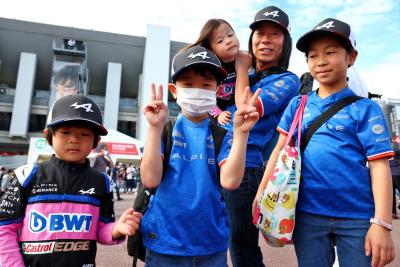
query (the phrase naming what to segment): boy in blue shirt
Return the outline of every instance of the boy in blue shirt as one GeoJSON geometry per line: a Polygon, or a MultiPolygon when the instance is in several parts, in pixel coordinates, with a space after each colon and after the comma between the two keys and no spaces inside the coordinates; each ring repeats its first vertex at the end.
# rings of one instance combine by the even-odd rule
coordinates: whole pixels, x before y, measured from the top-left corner
{"type": "Polygon", "coordinates": [[[219,154],[215,155],[213,140],[210,129],[208,113],[210,107],[215,106],[216,98],[215,93],[217,86],[226,76],[219,60],[215,55],[203,47],[195,46],[179,53],[173,58],[171,77],[173,84],[169,84],[169,89],[183,110],[178,116],[172,132],[172,147],[167,169],[163,171],[163,160],[162,156],[164,145],[161,140],[162,131],[167,117],[168,109],[162,101],[162,85],[155,94],[155,84],[152,85],[151,101],[143,110],[149,124],[149,128],[141,166],[141,178],[144,186],[151,188],[158,187],[156,194],[151,200],[141,225],[145,244],[148,250],[146,257],[146,266],[191,266],[195,260],[200,266],[227,266],[227,252],[229,237],[229,228],[225,205],[222,196],[221,187],[232,190],[239,186],[244,171],[246,148],[249,131],[258,119],[258,113],[253,106],[259,94],[259,90],[250,99],[248,90],[242,100],[243,104],[234,117],[234,132],[225,134],[219,154]],[[216,163],[220,165],[220,175],[218,175],[216,163]]]}
{"type": "MultiPolygon", "coordinates": [[[[335,259],[334,246],[336,244],[340,266],[372,266],[383,266],[394,260],[394,248],[390,232],[392,228],[391,217],[392,184],[388,160],[394,155],[389,141],[388,131],[383,114],[378,104],[368,99],[364,98],[340,110],[328,120],[314,133],[302,155],[302,170],[294,236],[294,243],[299,266],[332,266],[335,259]]],[[[328,18],[319,23],[315,28],[301,37],[297,43],[297,48],[305,53],[311,74],[320,84],[319,89],[309,94],[303,117],[302,130],[303,136],[313,122],[333,104],[346,97],[355,95],[346,82],[347,69],[354,64],[357,54],[353,32],[347,23],[334,19],[328,18]]],[[[285,111],[277,129],[281,134],[276,147],[269,161],[255,200],[256,204],[268,183],[268,178],[272,173],[279,152],[283,147],[288,132],[298,106],[300,97],[293,99],[285,111]]]]}

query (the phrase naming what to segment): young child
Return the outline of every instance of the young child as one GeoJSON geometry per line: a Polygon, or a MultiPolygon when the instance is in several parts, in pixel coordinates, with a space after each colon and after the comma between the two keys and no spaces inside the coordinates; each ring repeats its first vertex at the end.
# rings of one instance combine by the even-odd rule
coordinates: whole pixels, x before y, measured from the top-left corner
{"type": "Polygon", "coordinates": [[[229,228],[225,205],[222,196],[221,187],[231,190],[237,188],[240,184],[244,168],[247,139],[251,128],[258,119],[258,114],[253,106],[259,93],[258,90],[250,100],[247,93],[242,100],[243,104],[234,117],[233,141],[232,133],[228,131],[224,137],[219,154],[215,155],[213,140],[210,130],[209,108],[215,105],[215,93],[218,83],[222,81],[226,75],[217,57],[210,51],[202,47],[196,46],[178,53],[173,59],[171,77],[173,84],[169,84],[169,89],[182,109],[173,128],[171,153],[167,169],[163,171],[163,159],[161,155],[164,145],[160,139],[168,111],[163,101],[161,85],[156,96],[154,83],[152,89],[151,102],[143,109],[149,125],[147,140],[141,165],[141,177],[143,185],[150,188],[158,187],[156,194],[150,201],[149,208],[143,218],[141,225],[145,246],[148,250],[146,257],[146,266],[191,266],[195,260],[199,266],[227,266],[227,252],[229,237],[229,228]],[[216,163],[220,165],[220,175],[218,175],[216,163]]]}
{"type": "Polygon", "coordinates": [[[112,194],[109,177],[105,174],[97,171],[90,167],[87,157],[92,149],[96,147],[100,139],[100,135],[106,135],[107,131],[102,125],[102,116],[99,107],[90,99],[82,95],[60,97],[51,108],[48,125],[44,132],[47,140],[54,149],[55,153],[49,161],[38,165],[34,164],[28,164],[16,169],[15,173],[17,178],[13,179],[0,204],[0,263],[1,267],[30,266],[95,266],[96,242],[103,244],[118,244],[124,241],[124,235],[133,235],[140,223],[141,214],[130,209],[124,212],[116,223],[113,208],[112,194]]]}
{"type": "MultiPolygon", "coordinates": [[[[300,267],[331,266],[335,260],[334,245],[336,244],[340,266],[375,266],[383,266],[394,260],[394,250],[391,234],[391,203],[392,197],[391,178],[388,161],[393,154],[383,113],[377,104],[369,99],[363,98],[341,110],[327,121],[314,133],[302,155],[302,170],[294,236],[295,249],[300,267]]],[[[297,48],[305,53],[311,74],[320,84],[319,89],[310,93],[303,116],[302,135],[304,136],[307,129],[324,111],[342,98],[355,95],[346,82],[346,70],[355,63],[357,53],[353,32],[347,23],[334,19],[328,18],[319,23],[315,28],[301,37],[297,43],[297,48]]],[[[281,135],[269,161],[255,200],[254,205],[258,202],[272,172],[279,152],[282,149],[300,99],[299,97],[293,99],[287,108],[277,128],[281,135]]]]}
{"type": "Polygon", "coordinates": [[[230,111],[224,110],[228,107],[234,105],[235,97],[234,99],[236,77],[235,66],[235,59],[239,52],[240,43],[231,25],[226,21],[222,19],[211,19],[206,22],[201,30],[200,35],[196,42],[188,47],[200,46],[205,47],[216,55],[221,62],[223,68],[228,74],[222,83],[218,87],[216,93],[217,101],[217,105],[210,110],[210,114],[217,119],[220,125],[228,130],[232,130],[232,115],[230,111]]]}

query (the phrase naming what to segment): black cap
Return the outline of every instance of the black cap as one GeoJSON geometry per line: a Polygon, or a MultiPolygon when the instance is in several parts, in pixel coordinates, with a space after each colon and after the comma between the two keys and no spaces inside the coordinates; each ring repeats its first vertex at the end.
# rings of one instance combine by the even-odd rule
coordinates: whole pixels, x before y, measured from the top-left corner
{"type": "Polygon", "coordinates": [[[103,127],[103,120],[100,108],[95,102],[88,97],[81,95],[68,95],[60,98],[54,103],[49,113],[47,127],[57,125],[65,122],[72,121],[85,121],[91,123],[95,128],[95,132],[101,135],[107,135],[108,131],[103,127]]]}
{"type": "Polygon", "coordinates": [[[211,70],[215,75],[218,81],[221,81],[225,79],[227,74],[223,68],[220,61],[217,56],[207,49],[203,47],[199,46],[195,46],[180,52],[176,54],[172,61],[171,78],[172,82],[175,82],[178,75],[185,69],[194,65],[203,65],[211,70]]]}
{"type": "Polygon", "coordinates": [[[331,35],[339,38],[345,41],[349,48],[356,49],[356,44],[354,32],[351,29],[350,25],[342,21],[335,19],[331,18],[327,18],[322,21],[312,30],[301,36],[296,45],[297,49],[303,52],[307,52],[310,44],[313,38],[320,36],[327,35],[331,35]]]}
{"type": "Polygon", "coordinates": [[[268,6],[257,12],[255,16],[254,21],[249,27],[253,30],[255,29],[258,23],[265,21],[269,21],[274,22],[281,26],[286,32],[290,33],[290,29],[289,18],[287,14],[284,11],[277,7],[273,6],[268,6]]]}

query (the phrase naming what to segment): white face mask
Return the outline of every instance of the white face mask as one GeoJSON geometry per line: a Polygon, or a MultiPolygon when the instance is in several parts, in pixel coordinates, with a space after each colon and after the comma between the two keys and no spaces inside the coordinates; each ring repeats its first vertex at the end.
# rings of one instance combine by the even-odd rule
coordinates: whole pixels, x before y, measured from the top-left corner
{"type": "Polygon", "coordinates": [[[212,90],[208,90],[199,88],[178,88],[177,93],[177,103],[186,113],[192,117],[198,117],[205,114],[215,106],[216,106],[216,92],[212,90]]]}

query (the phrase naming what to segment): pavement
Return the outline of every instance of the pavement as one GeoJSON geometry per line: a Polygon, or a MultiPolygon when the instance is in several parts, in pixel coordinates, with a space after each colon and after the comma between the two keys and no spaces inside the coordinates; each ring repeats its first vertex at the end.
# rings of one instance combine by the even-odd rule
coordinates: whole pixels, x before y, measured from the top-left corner
{"type": "MultiPolygon", "coordinates": [[[[282,248],[276,248],[270,247],[260,236],[260,244],[264,258],[264,264],[268,267],[296,267],[297,263],[293,245],[289,245],[282,248]]],[[[108,246],[98,245],[98,248],[96,260],[96,265],[99,267],[122,266],[132,266],[132,258],[127,253],[126,242],[120,245],[108,246]]],[[[400,266],[400,219],[396,220],[393,220],[393,225],[394,229],[392,233],[392,237],[395,245],[396,257],[394,261],[386,267],[395,267],[400,266]]],[[[115,211],[117,218],[121,215],[123,211],[133,206],[135,194],[123,194],[120,196],[124,199],[120,201],[115,201],[115,211]]],[[[138,266],[141,267],[145,265],[138,259],[138,266]]],[[[228,265],[232,267],[229,257],[228,258],[228,265]]]]}

